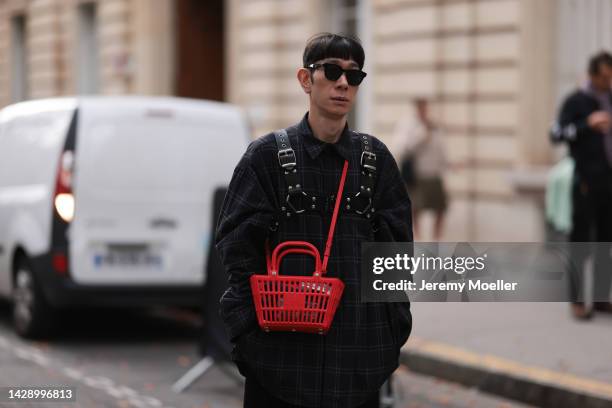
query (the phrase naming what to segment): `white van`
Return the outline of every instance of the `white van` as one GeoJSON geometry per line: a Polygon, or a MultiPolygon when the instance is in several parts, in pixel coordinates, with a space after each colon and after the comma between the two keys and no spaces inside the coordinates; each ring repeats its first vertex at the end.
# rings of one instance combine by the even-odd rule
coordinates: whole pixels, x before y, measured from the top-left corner
{"type": "Polygon", "coordinates": [[[215,226],[211,208],[215,190],[228,186],[235,166],[249,142],[248,124],[240,110],[228,104],[167,97],[87,97],[50,99],[19,103],[0,110],[0,296],[14,300],[13,314],[16,331],[26,337],[44,336],[50,328],[54,311],[65,306],[142,306],[165,305],[198,306],[202,304],[202,286],[205,280],[205,267],[215,226]]]}

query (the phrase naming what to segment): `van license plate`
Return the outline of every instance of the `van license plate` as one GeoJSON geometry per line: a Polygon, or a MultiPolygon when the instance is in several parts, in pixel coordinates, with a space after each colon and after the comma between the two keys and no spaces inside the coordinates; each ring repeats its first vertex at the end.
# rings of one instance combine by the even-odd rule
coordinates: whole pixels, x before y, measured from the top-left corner
{"type": "Polygon", "coordinates": [[[145,267],[150,268],[161,268],[163,264],[162,256],[153,252],[148,247],[127,247],[109,247],[104,253],[98,253],[94,255],[94,265],[97,267],[132,267],[141,268],[145,267]]]}

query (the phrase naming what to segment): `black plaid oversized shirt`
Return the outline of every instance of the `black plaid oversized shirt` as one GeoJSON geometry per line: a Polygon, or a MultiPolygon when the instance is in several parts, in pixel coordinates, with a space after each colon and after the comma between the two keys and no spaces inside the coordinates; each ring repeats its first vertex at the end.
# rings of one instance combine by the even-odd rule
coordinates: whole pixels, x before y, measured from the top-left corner
{"type": "MultiPolygon", "coordinates": [[[[340,278],[345,284],[345,290],[330,330],[326,335],[285,332],[263,332],[258,325],[249,280],[251,274],[266,274],[264,242],[269,238],[272,250],[276,244],[289,240],[299,240],[311,242],[323,253],[333,209],[333,197],[337,192],[344,160],[350,161],[343,197],[351,197],[359,191],[361,146],[358,134],[345,128],[338,142],[334,144],[324,143],[313,136],[306,115],[300,123],[287,129],[290,141],[296,155],[298,175],[304,190],[308,195],[317,197],[318,209],[288,216],[284,210],[287,186],[277,158],[277,147],[273,132],[252,142],[235,169],[222,209],[217,229],[216,246],[229,277],[229,286],[221,299],[221,314],[235,347],[233,357],[243,372],[253,375],[270,392],[282,400],[299,406],[346,408],[359,405],[375,392],[397,367],[400,348],[408,338],[412,325],[409,303],[360,303],[360,243],[367,241],[412,241],[411,204],[395,162],[385,145],[376,138],[372,138],[377,165],[377,176],[373,200],[374,213],[370,219],[341,207],[333,241],[327,276],[340,278]]],[[[298,255],[285,258],[280,273],[291,275],[311,275],[314,269],[312,258],[298,255]]]]}

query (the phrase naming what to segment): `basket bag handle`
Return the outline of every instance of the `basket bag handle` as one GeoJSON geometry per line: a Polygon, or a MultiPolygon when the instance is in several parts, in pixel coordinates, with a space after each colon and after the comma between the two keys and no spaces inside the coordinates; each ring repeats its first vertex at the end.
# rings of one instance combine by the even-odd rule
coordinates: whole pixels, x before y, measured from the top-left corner
{"type": "Polygon", "coordinates": [[[277,275],[281,264],[282,258],[291,253],[299,253],[308,255],[312,255],[315,259],[315,276],[319,276],[321,269],[321,260],[319,252],[315,246],[305,241],[287,241],[278,245],[274,250],[271,261],[271,265],[268,271],[268,275],[277,275]]]}
{"type": "Polygon", "coordinates": [[[311,255],[315,258],[315,270],[313,276],[318,277],[326,273],[329,258],[340,205],[347,174],[348,166],[348,161],[345,160],[336,199],[325,248],[323,260],[322,263],[318,249],[311,243],[304,241],[286,241],[276,246],[270,257],[268,242],[266,240],[266,259],[268,274],[274,276],[278,275],[281,262],[283,257],[291,253],[297,253],[311,255]]]}

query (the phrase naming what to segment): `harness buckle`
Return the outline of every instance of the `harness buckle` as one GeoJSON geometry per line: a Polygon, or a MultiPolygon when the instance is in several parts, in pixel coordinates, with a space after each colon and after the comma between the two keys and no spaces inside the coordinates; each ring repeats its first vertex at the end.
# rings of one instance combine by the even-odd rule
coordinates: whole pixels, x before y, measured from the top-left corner
{"type": "Polygon", "coordinates": [[[360,161],[361,166],[366,169],[375,172],[376,170],[376,154],[368,151],[363,150],[362,153],[360,161]]]}
{"type": "Polygon", "coordinates": [[[291,170],[297,164],[295,154],[292,148],[287,149],[279,150],[277,154],[278,160],[280,165],[283,169],[287,169],[291,170]]]}

